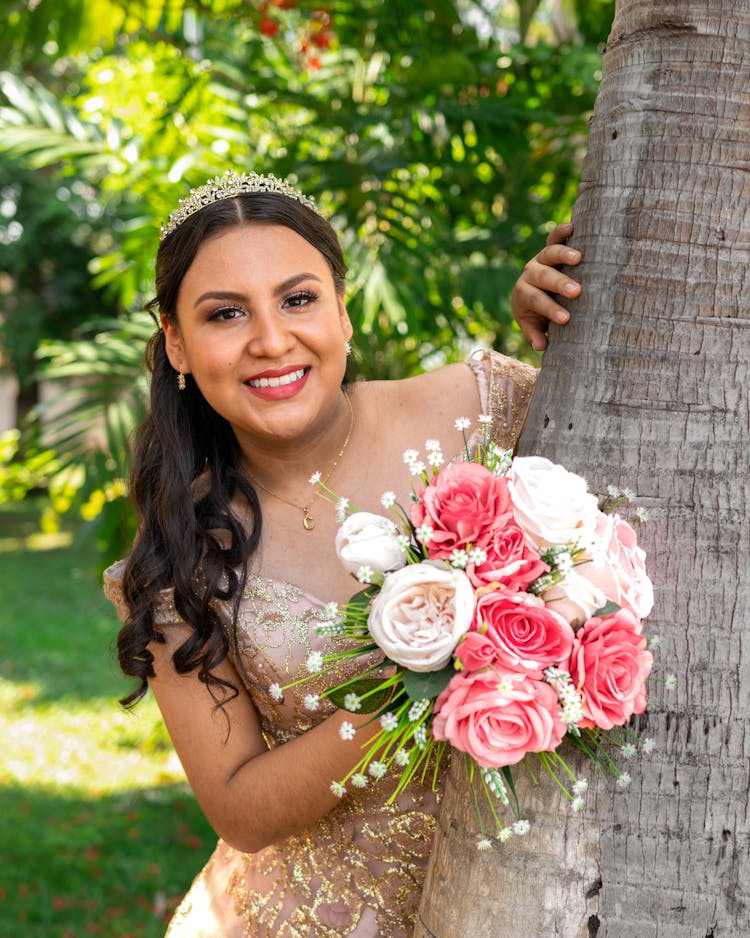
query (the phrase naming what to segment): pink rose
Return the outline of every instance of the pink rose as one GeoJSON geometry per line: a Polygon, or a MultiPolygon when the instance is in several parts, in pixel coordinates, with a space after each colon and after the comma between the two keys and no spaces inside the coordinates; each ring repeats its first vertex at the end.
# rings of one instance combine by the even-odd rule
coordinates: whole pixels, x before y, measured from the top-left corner
{"type": "Polygon", "coordinates": [[[595,533],[600,545],[601,554],[592,561],[577,566],[577,571],[594,585],[601,589],[606,596],[641,619],[645,618],[652,610],[654,599],[653,587],[645,568],[645,553],[637,544],[636,534],[631,525],[617,514],[609,515],[599,512],[595,533]]]}
{"type": "Polygon", "coordinates": [[[597,611],[605,606],[607,602],[607,596],[589,580],[580,575],[577,571],[583,569],[583,565],[578,565],[565,576],[561,581],[544,591],[543,598],[547,607],[560,615],[568,621],[574,629],[578,628],[597,611]]]}
{"type": "Polygon", "coordinates": [[[555,750],[567,731],[555,691],[547,684],[519,674],[505,674],[489,670],[458,673],[436,700],[432,729],[435,739],[448,741],[456,748],[471,755],[480,766],[490,768],[516,764],[528,753],[555,750]]]}
{"type": "Polygon", "coordinates": [[[621,609],[614,614],[604,617],[592,617],[576,634],[570,661],[570,677],[582,696],[584,719],[579,726],[590,728],[595,726],[605,730],[624,725],[633,714],[641,713],[645,710],[647,698],[645,684],[652,668],[652,655],[646,648],[646,642],[640,633],[640,622],[629,610],[621,609]]]}
{"type": "Polygon", "coordinates": [[[457,648],[455,654],[468,669],[489,658],[488,642],[494,650],[494,663],[500,670],[526,673],[540,680],[545,668],[554,665],[566,666],[573,646],[574,633],[570,625],[559,615],[546,607],[542,600],[529,594],[497,591],[482,594],[477,602],[472,632],[457,648]],[[474,632],[482,634],[483,644],[470,637],[474,632]]]}
{"type": "Polygon", "coordinates": [[[504,523],[493,530],[490,538],[484,547],[488,557],[485,562],[478,565],[470,564],[465,570],[475,587],[499,584],[511,590],[524,591],[536,579],[548,571],[549,567],[541,559],[538,551],[529,540],[521,528],[512,516],[506,518],[504,523]]]}
{"type": "Polygon", "coordinates": [[[426,545],[430,559],[448,559],[454,549],[463,549],[468,545],[484,548],[491,538],[494,530],[503,524],[504,517],[510,515],[511,506],[506,479],[496,477],[485,467],[474,463],[456,463],[441,470],[419,494],[419,502],[411,505],[410,518],[415,527],[427,524],[432,527],[434,533],[426,545]]]}

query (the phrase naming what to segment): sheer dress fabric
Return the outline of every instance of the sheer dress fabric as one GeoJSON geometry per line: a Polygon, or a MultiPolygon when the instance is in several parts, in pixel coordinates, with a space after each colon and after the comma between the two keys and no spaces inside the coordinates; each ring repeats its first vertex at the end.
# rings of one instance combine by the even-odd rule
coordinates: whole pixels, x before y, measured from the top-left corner
{"type": "MultiPolygon", "coordinates": [[[[445,769],[442,765],[435,792],[430,776],[422,786],[415,781],[392,805],[385,804],[394,782],[387,777],[362,789],[351,788],[330,813],[304,831],[254,854],[244,854],[221,841],[179,905],[167,931],[167,938],[376,938],[408,938],[412,935],[433,836],[445,769]]],[[[304,696],[322,691],[357,671],[357,665],[349,661],[335,673],[309,680],[277,702],[269,693],[270,684],[286,685],[306,674],[305,663],[311,651],[327,652],[329,640],[316,635],[315,627],[324,616],[325,599],[310,595],[289,582],[250,575],[241,604],[238,622],[239,670],[257,712],[269,747],[281,745],[325,719],[335,708],[324,700],[315,712],[304,707],[304,696]]],[[[492,416],[492,436],[502,447],[513,448],[521,432],[532,393],[536,373],[532,367],[495,353],[482,353],[468,362],[476,377],[484,411],[492,416]]],[[[122,619],[128,616],[122,593],[123,560],[105,572],[105,591],[122,619]]],[[[155,616],[164,627],[181,621],[166,590],[155,616]]]]}

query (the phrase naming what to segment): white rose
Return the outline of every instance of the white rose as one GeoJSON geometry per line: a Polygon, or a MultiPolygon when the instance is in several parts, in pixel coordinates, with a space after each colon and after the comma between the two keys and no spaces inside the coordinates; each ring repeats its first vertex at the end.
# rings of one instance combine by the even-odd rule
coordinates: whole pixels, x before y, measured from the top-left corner
{"type": "Polygon", "coordinates": [[[412,671],[423,672],[439,670],[448,663],[459,640],[469,629],[474,609],[474,590],[467,576],[441,562],[425,562],[407,566],[386,576],[383,586],[373,601],[368,620],[369,630],[374,640],[390,659],[412,671]]]}
{"type": "Polygon", "coordinates": [[[603,591],[586,578],[574,570],[566,575],[564,579],[544,592],[542,597],[546,606],[563,617],[575,629],[581,626],[596,611],[604,607],[608,600],[603,591]]]}
{"type": "Polygon", "coordinates": [[[593,538],[598,514],[597,498],[588,492],[585,479],[542,457],[516,457],[507,476],[514,514],[518,523],[540,547],[549,546],[582,540],[586,542],[593,538]]]}
{"type": "Polygon", "coordinates": [[[356,576],[361,567],[369,566],[377,573],[383,574],[403,567],[406,563],[406,552],[398,543],[396,537],[398,532],[393,522],[382,516],[367,512],[361,511],[349,515],[339,528],[335,541],[336,552],[345,569],[356,576]]]}

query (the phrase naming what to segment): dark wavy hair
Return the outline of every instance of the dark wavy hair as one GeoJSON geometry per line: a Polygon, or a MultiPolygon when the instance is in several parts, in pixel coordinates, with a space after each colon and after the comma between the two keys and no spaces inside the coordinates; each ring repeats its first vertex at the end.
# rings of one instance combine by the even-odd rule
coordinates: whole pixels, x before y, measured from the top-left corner
{"type": "MultiPolygon", "coordinates": [[[[136,435],[130,490],[138,521],[138,534],[124,572],[123,588],[130,615],[117,636],[119,667],[139,684],[119,702],[132,707],[146,692],[148,678],[155,676],[149,643],[166,641],[153,616],[162,590],[172,590],[177,613],[194,631],[175,651],[172,660],[179,675],[197,670],[219,707],[237,695],[237,688],[213,673],[230,651],[236,649],[237,616],[251,558],[260,540],[262,518],[256,490],[236,467],[240,449],[229,423],[213,410],[189,375],[185,391],[178,390],[175,372],[167,358],[164,333],[160,328],[150,339],[145,357],[151,374],[150,412],[136,435]],[[252,527],[238,517],[231,504],[245,500],[252,527]]],[[[161,242],[156,259],[156,295],[147,308],[177,325],[176,302],[180,284],[204,241],[230,228],[259,223],[281,224],[295,231],[322,253],[330,267],[336,291],[344,291],[346,266],[337,235],[329,223],[311,209],[284,195],[252,193],[218,201],[190,216],[161,242]]]]}

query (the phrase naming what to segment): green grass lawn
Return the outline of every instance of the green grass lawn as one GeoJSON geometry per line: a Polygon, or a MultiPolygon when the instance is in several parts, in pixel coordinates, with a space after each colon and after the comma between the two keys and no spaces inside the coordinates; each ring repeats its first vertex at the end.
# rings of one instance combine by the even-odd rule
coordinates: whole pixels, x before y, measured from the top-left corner
{"type": "Polygon", "coordinates": [[[150,938],[163,935],[169,914],[213,849],[215,838],[190,793],[151,698],[128,714],[116,702],[129,685],[117,669],[113,648],[118,625],[111,605],[102,597],[96,554],[90,546],[73,544],[69,535],[37,536],[33,505],[0,505],[0,867],[0,938],[83,938],[87,936],[150,938]]]}

